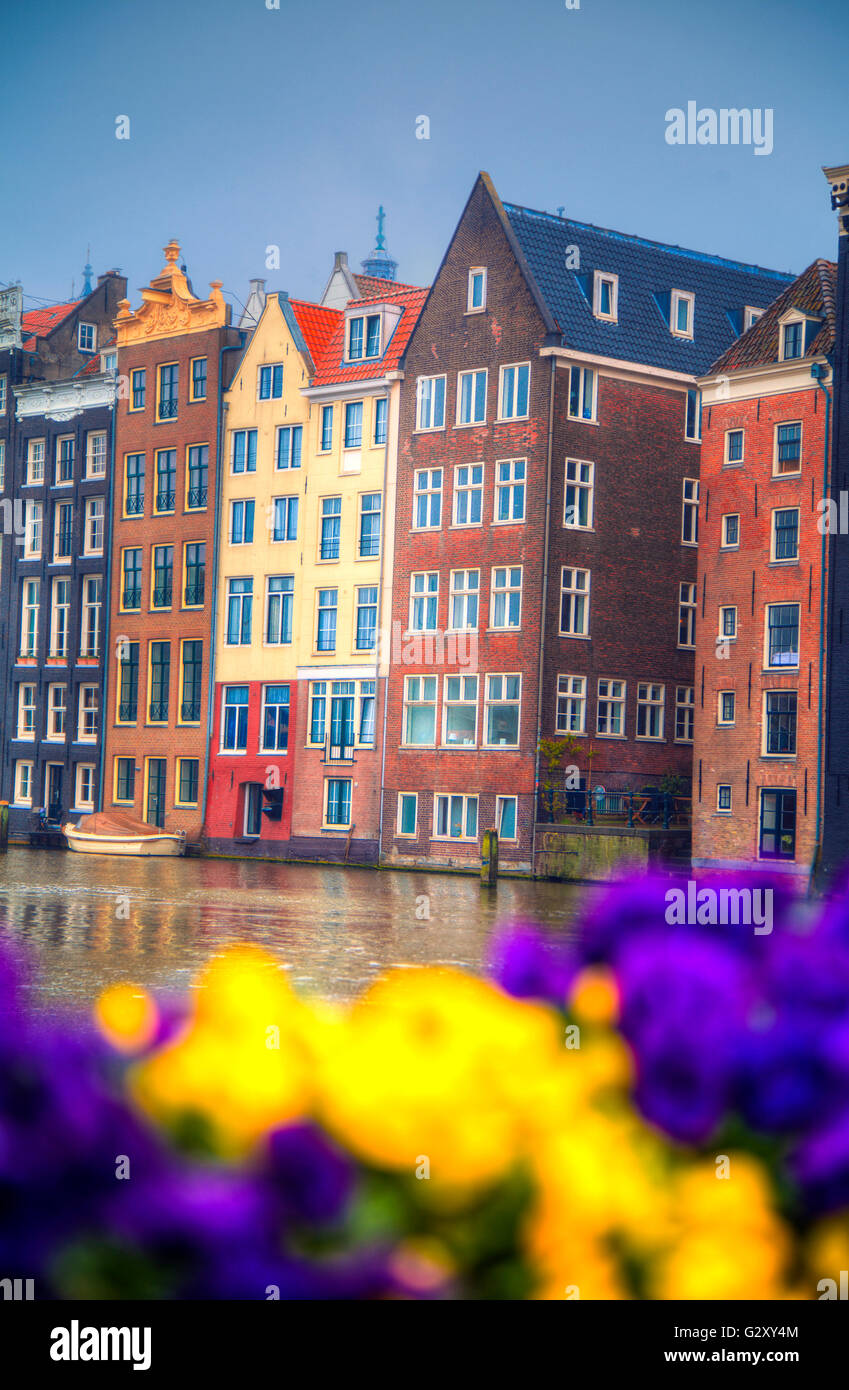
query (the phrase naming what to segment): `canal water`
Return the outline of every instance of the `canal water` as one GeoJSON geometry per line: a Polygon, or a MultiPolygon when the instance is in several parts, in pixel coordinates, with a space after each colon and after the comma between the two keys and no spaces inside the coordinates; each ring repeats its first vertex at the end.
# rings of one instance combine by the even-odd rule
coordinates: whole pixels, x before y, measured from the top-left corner
{"type": "Polygon", "coordinates": [[[112,982],[130,980],[164,995],[184,991],[202,964],[229,943],[247,940],[269,949],[287,969],[296,989],[330,999],[350,999],[386,967],[441,963],[481,971],[495,926],[517,920],[532,920],[567,930],[594,887],[503,879],[495,890],[482,890],[475,877],[218,859],[134,859],[12,847],[0,860],[0,932],[26,946],[37,967],[33,987],[35,1006],[88,1010],[99,991],[112,982]]]}

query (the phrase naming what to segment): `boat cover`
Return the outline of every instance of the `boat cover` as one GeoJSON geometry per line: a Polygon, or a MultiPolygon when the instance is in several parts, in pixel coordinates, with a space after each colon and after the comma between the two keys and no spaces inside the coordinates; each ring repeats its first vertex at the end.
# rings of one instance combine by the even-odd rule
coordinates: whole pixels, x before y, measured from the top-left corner
{"type": "Polygon", "coordinates": [[[81,817],[75,828],[82,833],[107,836],[155,836],[170,833],[135,818],[132,814],[119,810],[106,810],[81,817]]]}

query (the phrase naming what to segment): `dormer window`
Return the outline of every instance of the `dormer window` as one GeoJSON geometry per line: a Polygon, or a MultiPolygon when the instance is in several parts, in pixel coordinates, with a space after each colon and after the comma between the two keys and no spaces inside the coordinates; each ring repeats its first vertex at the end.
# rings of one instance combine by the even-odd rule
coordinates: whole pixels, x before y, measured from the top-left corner
{"type": "Polygon", "coordinates": [[[107,372],[115,372],[117,369],[117,351],[102,353],[102,371],[107,372]]]}
{"type": "Polygon", "coordinates": [[[353,317],[349,320],[348,341],[348,360],[355,361],[365,358],[377,358],[381,355],[380,340],[380,314],[353,317]]]}
{"type": "Polygon", "coordinates": [[[782,328],[781,359],[785,361],[802,357],[804,352],[804,325],[802,320],[794,320],[784,324],[782,328]]]}
{"type": "Polygon", "coordinates": [[[96,350],[96,325],[84,322],[78,323],[78,348],[79,352],[92,353],[96,350]]]}
{"type": "Polygon", "coordinates": [[[613,322],[617,321],[618,305],[618,275],[597,271],[594,274],[593,310],[594,316],[599,319],[613,322]]]}
{"type": "Polygon", "coordinates": [[[481,267],[472,267],[469,272],[467,306],[467,312],[480,312],[486,309],[486,269],[481,267]]]}
{"type": "Polygon", "coordinates": [[[670,318],[670,329],[674,336],[693,338],[694,294],[676,290],[672,290],[671,295],[670,318]]]}
{"type": "Polygon", "coordinates": [[[764,311],[762,309],[750,306],[745,306],[743,316],[743,331],[747,332],[762,315],[764,311]]]}

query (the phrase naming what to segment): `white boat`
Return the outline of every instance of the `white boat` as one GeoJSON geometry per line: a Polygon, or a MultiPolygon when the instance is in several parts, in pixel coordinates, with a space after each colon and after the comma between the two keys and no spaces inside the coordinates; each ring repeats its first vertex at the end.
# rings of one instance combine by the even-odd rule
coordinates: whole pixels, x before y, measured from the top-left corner
{"type": "Polygon", "coordinates": [[[186,831],[166,832],[121,812],[100,812],[82,818],[76,826],[69,821],[61,828],[70,848],[77,853],[123,855],[141,857],[176,857],[185,854],[186,842],[186,831]]]}

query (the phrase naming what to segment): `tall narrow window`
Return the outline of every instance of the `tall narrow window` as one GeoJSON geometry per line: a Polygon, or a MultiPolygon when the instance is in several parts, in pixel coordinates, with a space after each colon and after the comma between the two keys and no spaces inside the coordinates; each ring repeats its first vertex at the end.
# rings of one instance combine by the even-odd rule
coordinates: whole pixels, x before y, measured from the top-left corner
{"type": "Polygon", "coordinates": [[[697,479],[685,478],[682,483],[682,544],[697,545],[698,539],[699,483],[697,479]]]}
{"type": "Polygon", "coordinates": [[[188,543],[185,547],[185,579],[183,601],[185,607],[199,607],[203,605],[205,596],[206,545],[202,543],[188,543]]]}
{"type": "Polygon", "coordinates": [[[637,715],[636,738],[648,740],[662,740],[664,735],[665,695],[665,686],[661,684],[637,683],[637,715]]]}
{"type": "Polygon", "coordinates": [[[689,388],[687,392],[685,419],[685,437],[688,441],[697,442],[701,440],[701,392],[696,388],[689,388]]]}
{"type": "Polygon", "coordinates": [[[131,370],[131,410],[136,411],[144,409],[146,401],[146,369],[141,368],[131,370]]]}
{"type": "Polygon", "coordinates": [[[84,540],[84,549],[86,554],[102,554],[104,544],[104,528],[105,500],[101,497],[86,498],[85,507],[84,540]]]}
{"type": "Polygon", "coordinates": [[[801,469],[801,450],[802,428],[801,423],[795,422],[777,425],[776,430],[776,437],[774,473],[778,475],[789,473],[798,473],[801,469]]]}
{"type": "Polygon", "coordinates": [[[105,431],[89,431],[87,437],[86,468],[86,478],[91,479],[96,479],[104,477],[106,473],[107,451],[107,436],[105,431]]]}
{"type": "Polygon", "coordinates": [[[331,451],[333,442],[333,405],[322,406],[321,413],[321,438],[320,449],[323,453],[331,451]]]}
{"type": "Polygon", "coordinates": [[[221,751],[236,752],[244,752],[247,748],[247,731],[249,696],[249,686],[226,686],[223,694],[221,751]]]}
{"type": "Polygon", "coordinates": [[[557,679],[556,727],[558,733],[573,734],[582,734],[586,732],[586,677],[571,675],[559,675],[557,679]]]}
{"type": "Polygon", "coordinates": [[[145,454],[130,454],[126,456],[125,510],[126,516],[141,516],[144,512],[145,488],[145,454]]]}
{"type": "Polygon", "coordinates": [[[483,369],[458,373],[458,410],[457,421],[458,425],[483,424],[486,418],[487,371],[483,369]]]}
{"type": "Polygon", "coordinates": [[[681,583],[679,587],[679,611],[678,634],[678,647],[695,647],[696,599],[696,585],[691,583],[681,583]]]}
{"type": "Polygon", "coordinates": [[[73,552],[73,505],[69,503],[57,503],[54,507],[54,546],[53,555],[54,561],[65,560],[70,560],[73,552]]]}
{"type": "Polygon", "coordinates": [[[140,548],[127,548],[122,553],[122,571],[121,608],[126,611],[137,610],[141,608],[142,589],[142,552],[140,548]]]}
{"type": "Polygon", "coordinates": [[[297,539],[298,519],[298,506],[299,500],[297,496],[273,498],[273,517],[272,540],[276,542],[292,541],[297,539]]]}
{"type": "Polygon", "coordinates": [[[418,377],[417,382],[417,400],[416,429],[422,431],[443,429],[445,425],[445,402],[446,376],[435,377],[418,377]]]}
{"type": "Polygon", "coordinates": [[[773,561],[797,561],[799,556],[799,508],[777,509],[773,513],[772,556],[773,561]]]}
{"type": "Polygon", "coordinates": [[[197,638],[182,641],[181,648],[182,669],[181,674],[181,690],[180,721],[184,723],[199,723],[201,716],[203,647],[203,642],[197,638]]]}
{"type": "Polygon", "coordinates": [[[591,529],[593,525],[594,479],[594,463],[586,461],[567,459],[565,467],[564,514],[564,526],[571,529],[591,529]]]}
{"type": "Polygon", "coordinates": [[[207,396],[207,374],[208,360],[205,356],[192,359],[191,366],[190,397],[191,402],[204,401],[207,396]]]}
{"type": "Polygon", "coordinates": [[[454,526],[480,525],[482,520],[483,484],[483,464],[462,465],[455,468],[454,506],[454,526]]]}
{"type": "Polygon", "coordinates": [[[678,686],[676,690],[675,731],[675,741],[685,743],[692,743],[694,738],[694,711],[695,707],[694,694],[694,687],[678,686]]]}
{"type": "Polygon", "coordinates": [[[568,414],[570,418],[586,421],[595,421],[597,405],[597,383],[596,374],[593,369],[573,365],[570,369],[570,382],[568,414]]]}
{"type": "Polygon", "coordinates": [[[206,508],[208,501],[208,491],[209,471],[208,467],[209,447],[205,445],[189,446],[188,453],[187,484],[187,508],[192,510],[206,508]]]}
{"type": "Polygon", "coordinates": [[[375,647],[377,626],[377,600],[378,590],[376,586],[357,587],[356,628],[355,649],[359,651],[371,650],[375,647]]]}
{"type": "Polygon", "coordinates": [[[620,680],[601,678],[598,682],[597,713],[597,734],[601,736],[616,737],[624,737],[625,727],[625,713],[626,683],[620,680]]]}
{"type": "Polygon", "coordinates": [[[480,570],[452,570],[450,578],[450,597],[449,626],[451,631],[475,631],[478,626],[480,570]]]}
{"type": "Polygon", "coordinates": [[[286,753],[288,745],[290,693],[289,686],[285,685],[268,685],[263,688],[263,727],[262,750],[269,752],[286,753]]]}
{"type": "Polygon", "coordinates": [[[409,632],[421,632],[437,631],[438,606],[439,572],[428,572],[412,573],[410,581],[410,605],[409,632]]]}
{"type": "Polygon", "coordinates": [[[321,515],[319,559],[324,560],[338,560],[340,556],[341,526],[341,497],[322,498],[321,505],[321,515]]]}
{"type": "Polygon", "coordinates": [[[157,450],[156,459],[156,486],[155,509],[157,513],[174,512],[176,500],[176,449],[157,450]]]}
{"type": "Polygon", "coordinates": [[[348,402],[345,407],[344,449],[360,449],[362,442],[362,432],[363,406],[362,402],[348,402]]]}
{"type": "Polygon", "coordinates": [[[103,580],[101,576],[93,575],[84,577],[82,584],[81,655],[86,658],[97,658],[100,654],[100,642],[103,580]]]}
{"type": "Polygon", "coordinates": [[[232,455],[231,464],[233,473],[238,474],[256,471],[257,445],[257,430],[235,430],[232,437],[232,455]]]}
{"type": "Polygon", "coordinates": [[[490,627],[497,630],[518,629],[521,623],[522,567],[493,567],[490,621],[490,627]]]}
{"type": "Polygon", "coordinates": [[[73,481],[74,469],[75,441],[73,436],[57,439],[56,454],[55,481],[57,485],[69,484],[73,481]]]}
{"type": "Polygon", "coordinates": [[[164,723],[168,721],[169,707],[170,661],[170,642],[155,641],[150,644],[150,684],[149,723],[164,723]]]}
{"type": "Polygon", "coordinates": [[[252,616],[253,580],[250,576],[243,578],[233,578],[228,580],[227,610],[227,645],[250,645],[252,637],[252,616]]]}
{"type": "Polygon", "coordinates": [[[272,576],[267,579],[267,591],[266,644],[271,645],[282,645],[292,643],[292,622],[294,587],[294,576],[272,576]]]}
{"type": "Polygon", "coordinates": [[[117,719],[119,723],[135,723],[137,716],[139,673],[139,643],[122,641],[119,646],[119,682],[117,719]]]}
{"type": "Polygon", "coordinates": [[[500,415],[501,420],[524,418],[528,415],[529,405],[530,363],[522,363],[501,368],[500,415]]]}
{"type": "Polygon", "coordinates": [[[20,655],[24,657],[35,657],[37,653],[39,623],[40,579],[24,579],[22,587],[21,635],[20,655]]]}
{"type": "Polygon", "coordinates": [[[53,658],[67,659],[69,642],[70,586],[69,579],[53,579],[51,618],[50,654],[53,658]]]}
{"type": "Polygon", "coordinates": [[[486,676],[486,691],[484,717],[485,721],[485,741],[488,746],[518,746],[519,740],[521,697],[521,676],[517,674],[503,675],[486,676]]]}
{"type": "Polygon", "coordinates": [[[800,610],[799,603],[767,605],[767,640],[766,665],[771,668],[780,667],[799,667],[799,632],[800,610]]]}
{"type": "Polygon", "coordinates": [[[317,609],[316,650],[320,652],[333,652],[336,648],[338,589],[318,589],[317,609]]]}
{"type": "Polygon", "coordinates": [[[171,545],[154,547],[153,566],[153,585],[152,608],[167,608],[171,606],[173,590],[173,549],[171,545]]]}
{"type": "Polygon", "coordinates": [[[418,470],[414,473],[413,530],[429,529],[438,529],[441,524],[442,468],[418,470]]]}
{"type": "Polygon", "coordinates": [[[375,399],[374,410],[374,444],[377,446],[385,444],[387,439],[387,423],[388,401],[385,397],[375,399]]]}
{"type": "Polygon", "coordinates": [[[157,416],[159,420],[176,419],[178,412],[179,382],[179,366],[175,363],[161,365],[158,370],[158,387],[157,416]]]}
{"type": "Polygon", "coordinates": [[[376,558],[380,551],[381,508],[381,493],[360,495],[360,519],[358,552],[360,558],[376,558]]]}
{"type": "Polygon", "coordinates": [[[277,444],[276,467],[278,471],[293,470],[301,467],[303,426],[279,426],[277,434],[277,444]]]}
{"type": "Polygon", "coordinates": [[[563,567],[561,574],[560,635],[589,636],[589,608],[590,570],[563,567]]]}
{"type": "Polygon", "coordinates": [[[527,463],[525,459],[500,460],[496,464],[495,522],[520,522],[525,520],[525,492],[527,463]]]}
{"type": "Polygon", "coordinates": [[[230,541],[232,545],[251,544],[254,538],[254,522],[255,504],[254,499],[243,499],[231,501],[231,516],[230,541]]]}

